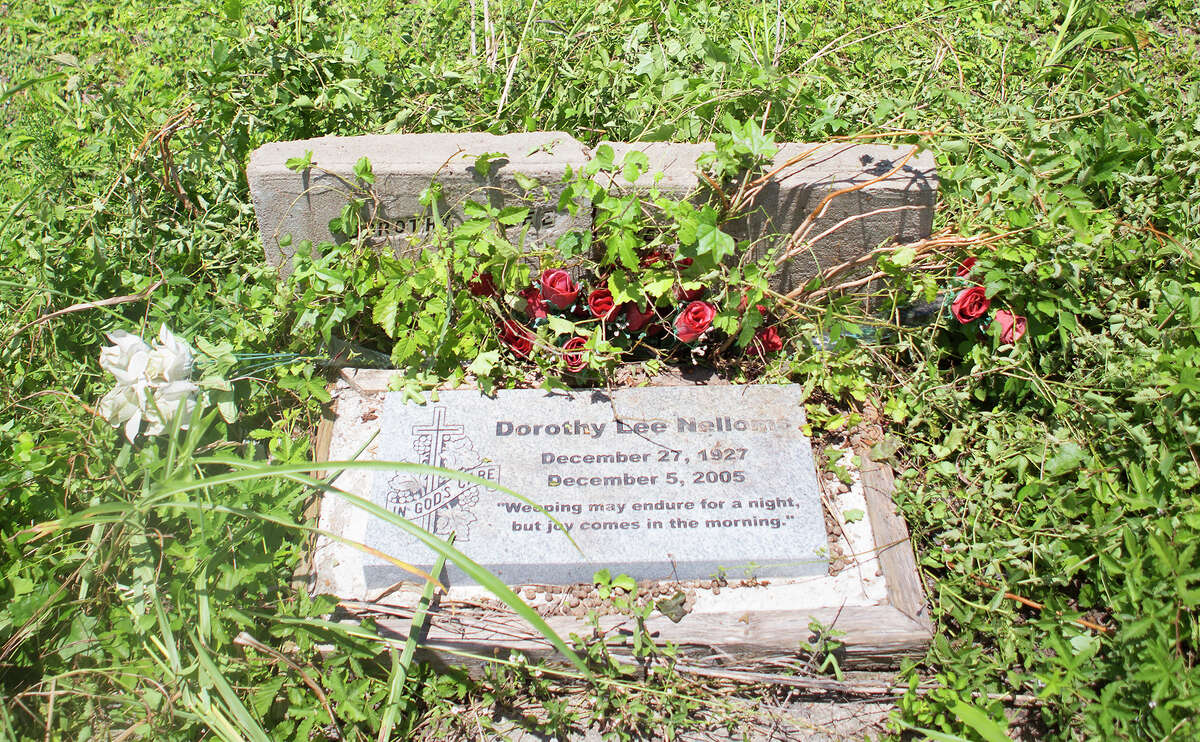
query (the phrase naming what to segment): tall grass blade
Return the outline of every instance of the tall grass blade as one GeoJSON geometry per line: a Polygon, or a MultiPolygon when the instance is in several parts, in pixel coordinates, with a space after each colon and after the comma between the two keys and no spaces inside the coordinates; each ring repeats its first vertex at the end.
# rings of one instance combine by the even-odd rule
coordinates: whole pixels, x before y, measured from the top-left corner
{"type": "MultiPolygon", "coordinates": [[[[428,617],[427,611],[432,601],[434,589],[433,582],[426,584],[411,621],[406,642],[401,655],[397,657],[395,648],[391,649],[393,661],[393,670],[385,713],[376,742],[385,742],[389,739],[403,700],[403,690],[419,639],[425,628],[428,617]]],[[[445,556],[441,554],[430,573],[437,579],[445,565],[445,556]]],[[[451,533],[447,540],[447,545],[452,545],[455,534],[451,533]]]]}
{"type": "Polygon", "coordinates": [[[198,659],[201,667],[210,680],[244,734],[250,739],[256,742],[269,742],[269,737],[240,700],[219,669],[202,645],[193,634],[189,633],[189,638],[196,650],[198,659]]]}
{"type": "MultiPolygon", "coordinates": [[[[194,464],[219,464],[245,468],[239,471],[183,482],[169,483],[156,489],[153,494],[136,504],[139,509],[158,507],[179,507],[231,512],[275,522],[288,527],[314,531],[361,549],[394,563],[395,559],[364,545],[350,542],[342,537],[310,527],[288,522],[280,518],[218,505],[183,502],[169,502],[165,498],[194,490],[269,477],[282,477],[343,498],[355,506],[413,536],[437,555],[443,556],[481,586],[490,591],[536,630],[560,653],[586,675],[591,676],[591,670],[542,617],[496,576],[455,548],[411,522],[360,496],[331,486],[308,475],[314,467],[312,463],[268,465],[236,459],[195,459],[194,464]]],[[[339,461],[322,463],[320,467],[330,469],[400,470],[422,473],[434,472],[444,476],[479,484],[508,494],[534,506],[557,523],[555,519],[541,507],[528,498],[488,480],[460,472],[405,462],[339,461]]],[[[40,524],[28,530],[41,534],[92,522],[97,517],[118,521],[128,516],[130,503],[107,503],[57,520],[40,524]]],[[[434,578],[421,571],[427,581],[434,578]]]]}
{"type": "Polygon", "coordinates": [[[562,523],[541,505],[530,498],[493,481],[459,471],[409,462],[363,461],[332,461],[315,464],[266,464],[261,462],[221,457],[206,457],[193,460],[196,465],[216,464],[241,468],[245,471],[212,476],[188,482],[164,485],[156,494],[164,497],[192,490],[226,483],[256,479],[259,473],[275,475],[302,475],[294,481],[300,481],[311,486],[345,496],[353,502],[366,504],[370,512],[387,513],[384,509],[359,496],[338,489],[307,475],[316,468],[328,471],[335,471],[353,469],[383,471],[406,471],[418,474],[434,474],[464,482],[474,483],[507,495],[528,504],[549,519],[581,554],[584,554],[562,523]]]}

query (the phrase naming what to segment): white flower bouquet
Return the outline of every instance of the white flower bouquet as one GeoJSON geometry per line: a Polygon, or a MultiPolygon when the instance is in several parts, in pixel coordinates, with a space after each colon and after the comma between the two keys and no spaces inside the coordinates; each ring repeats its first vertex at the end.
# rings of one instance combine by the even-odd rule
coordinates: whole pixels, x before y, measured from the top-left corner
{"type": "Polygon", "coordinates": [[[152,346],[136,335],[119,329],[106,335],[115,344],[101,349],[99,365],[116,378],[116,386],[101,399],[98,405],[99,413],[114,427],[123,427],[126,438],[132,443],[141,430],[143,420],[149,425],[144,432],[148,436],[157,436],[166,431],[176,415],[182,416],[180,427],[186,429],[195,406],[200,387],[191,381],[194,355],[192,348],[163,325],[159,330],[157,342],[152,346]]]}

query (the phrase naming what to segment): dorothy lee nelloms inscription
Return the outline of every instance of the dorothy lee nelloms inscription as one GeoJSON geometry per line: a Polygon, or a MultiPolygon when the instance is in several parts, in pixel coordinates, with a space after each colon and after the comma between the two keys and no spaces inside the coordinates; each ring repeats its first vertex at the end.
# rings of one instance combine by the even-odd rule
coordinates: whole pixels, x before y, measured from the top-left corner
{"type": "MultiPolygon", "coordinates": [[[[483,486],[438,474],[416,476],[407,472],[379,472],[372,493],[377,503],[441,536],[454,532],[458,548],[512,584],[585,582],[601,566],[642,579],[811,575],[824,573],[826,540],[810,443],[802,431],[804,420],[798,386],[663,387],[551,394],[540,390],[503,390],[491,399],[475,391],[442,392],[425,406],[406,404],[401,394],[388,394],[383,410],[378,460],[417,462],[467,472],[526,495],[545,511],[483,486]]],[[[395,527],[374,519],[367,528],[366,544],[411,564],[428,565],[433,561],[427,549],[395,527]]],[[[407,575],[380,559],[366,564],[367,587],[387,586],[407,575]]],[[[466,575],[452,569],[448,578],[463,581],[466,575]]]]}

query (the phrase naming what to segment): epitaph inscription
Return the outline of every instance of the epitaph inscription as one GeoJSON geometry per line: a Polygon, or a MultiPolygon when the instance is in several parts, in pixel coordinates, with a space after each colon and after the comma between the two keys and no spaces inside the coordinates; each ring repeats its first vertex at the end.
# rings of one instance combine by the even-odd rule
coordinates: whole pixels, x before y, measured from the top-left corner
{"type": "MultiPolygon", "coordinates": [[[[443,537],[453,532],[459,549],[512,584],[585,582],[602,567],[640,579],[701,579],[721,575],[733,578],[824,574],[826,538],[810,444],[805,434],[799,387],[789,386],[662,387],[550,394],[540,390],[502,390],[493,399],[474,391],[439,392],[438,400],[415,406],[396,393],[387,395],[382,413],[378,460],[418,462],[469,473],[525,495],[545,510],[484,486],[440,474],[378,472],[371,496],[382,506],[443,537]]],[[[428,549],[407,534],[379,519],[372,519],[366,530],[366,544],[405,562],[426,566],[434,561],[428,549]]],[[[407,575],[380,559],[365,563],[368,588],[385,587],[407,575]]],[[[450,581],[467,581],[459,570],[449,569],[450,581]]]]}

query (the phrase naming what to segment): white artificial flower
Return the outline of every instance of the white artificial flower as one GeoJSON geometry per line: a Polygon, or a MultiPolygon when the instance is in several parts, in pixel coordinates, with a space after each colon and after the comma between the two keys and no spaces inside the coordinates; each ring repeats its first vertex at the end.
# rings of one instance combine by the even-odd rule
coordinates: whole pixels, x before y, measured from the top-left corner
{"type": "Polygon", "coordinates": [[[132,386],[145,382],[145,373],[150,360],[151,348],[140,337],[121,330],[117,330],[106,335],[115,345],[106,347],[101,350],[99,362],[102,369],[114,375],[119,384],[132,386]]]}
{"type": "Polygon", "coordinates": [[[157,381],[159,376],[166,383],[185,381],[191,377],[193,357],[191,346],[171,333],[164,323],[160,328],[158,342],[151,351],[146,374],[153,380],[157,381]]]}
{"type": "Polygon", "coordinates": [[[146,435],[154,436],[165,432],[177,414],[182,416],[181,427],[186,429],[197,401],[196,397],[199,387],[189,381],[193,363],[193,352],[190,346],[163,325],[160,329],[157,343],[152,347],[136,335],[119,330],[106,334],[114,345],[103,348],[100,355],[100,366],[116,378],[117,385],[100,400],[98,412],[114,427],[124,426],[124,433],[131,442],[136,438],[143,420],[147,423],[146,435]]]}
{"type": "Polygon", "coordinates": [[[98,412],[114,427],[124,426],[124,433],[128,440],[132,443],[138,432],[142,418],[141,402],[139,389],[129,385],[119,384],[107,394],[98,402],[98,412]]]}
{"type": "Polygon", "coordinates": [[[177,381],[155,386],[153,390],[152,399],[144,405],[142,414],[149,424],[145,434],[152,436],[159,435],[166,431],[176,415],[182,415],[180,429],[187,429],[191,415],[196,404],[195,393],[199,391],[199,386],[187,381],[177,381]]]}

